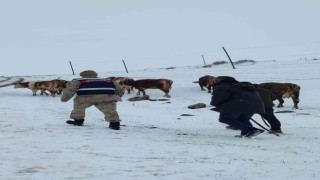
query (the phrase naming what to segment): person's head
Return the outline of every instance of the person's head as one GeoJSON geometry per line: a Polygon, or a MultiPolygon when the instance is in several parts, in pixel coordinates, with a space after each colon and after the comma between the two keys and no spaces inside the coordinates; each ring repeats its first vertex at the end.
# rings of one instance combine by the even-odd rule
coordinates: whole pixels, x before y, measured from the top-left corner
{"type": "Polygon", "coordinates": [[[255,85],[250,82],[245,81],[237,83],[237,86],[244,89],[252,91],[257,89],[255,85]]]}
{"type": "Polygon", "coordinates": [[[217,78],[216,76],[217,82],[218,84],[223,83],[238,83],[238,82],[234,77],[228,76],[218,76],[217,78]]]}
{"type": "Polygon", "coordinates": [[[260,89],[261,88],[259,84],[254,83],[252,84],[256,89],[260,89]]]}
{"type": "Polygon", "coordinates": [[[250,83],[252,82],[245,81],[243,81],[239,83],[240,85],[245,86],[250,86],[254,87],[254,84],[250,83]]]}
{"type": "Polygon", "coordinates": [[[98,75],[95,71],[91,70],[85,70],[87,71],[82,71],[79,75],[83,78],[96,78],[98,75]]]}

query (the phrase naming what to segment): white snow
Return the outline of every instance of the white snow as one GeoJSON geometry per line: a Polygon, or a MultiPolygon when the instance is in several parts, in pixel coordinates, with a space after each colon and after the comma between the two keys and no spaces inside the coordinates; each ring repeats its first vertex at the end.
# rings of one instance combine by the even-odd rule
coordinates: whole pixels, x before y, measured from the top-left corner
{"type": "MultiPolygon", "coordinates": [[[[199,66],[188,66],[169,69],[165,68],[138,70],[127,73],[118,71],[110,72],[98,72],[100,77],[117,76],[129,76],[136,79],[149,78],[167,78],[173,80],[173,84],[170,101],[145,101],[129,102],[128,98],[135,96],[136,91],[132,94],[124,94],[122,102],[117,103],[122,125],[120,131],[111,130],[107,128],[108,124],[104,121],[102,113],[93,107],[87,109],[84,127],[74,127],[65,123],[73,106],[72,100],[66,103],[62,103],[59,96],[55,97],[47,96],[33,96],[29,89],[14,89],[12,85],[0,88],[0,157],[0,179],[106,179],[110,180],[129,179],[188,179],[192,180],[199,179],[257,179],[261,180],[304,179],[319,179],[320,151],[320,135],[319,126],[320,114],[319,89],[320,75],[319,70],[320,60],[293,60],[291,61],[258,61],[254,64],[244,64],[236,65],[236,69],[232,69],[230,64],[212,66],[211,68],[203,68],[199,66]],[[261,134],[254,138],[235,138],[241,132],[226,129],[224,124],[218,123],[218,113],[210,110],[210,94],[200,90],[199,85],[192,82],[204,75],[211,75],[215,76],[226,75],[232,76],[241,81],[248,81],[259,83],[270,81],[295,83],[301,86],[301,94],[299,108],[292,113],[275,113],[282,124],[282,128],[285,134],[279,137],[266,133],[261,134]],[[201,109],[188,109],[187,106],[200,102],[207,103],[208,107],[201,109]],[[191,114],[195,116],[181,116],[181,114],[191,114]]],[[[79,76],[59,75],[14,77],[0,77],[0,87],[23,77],[25,81],[34,80],[46,80],[58,78],[70,80],[79,76]]],[[[163,98],[163,93],[159,90],[146,90],[147,94],[154,99],[163,98]]],[[[293,103],[290,99],[286,99],[283,108],[275,108],[275,111],[284,110],[292,110],[293,103]]],[[[254,115],[254,119],[263,124],[259,115],[254,115]]]]}

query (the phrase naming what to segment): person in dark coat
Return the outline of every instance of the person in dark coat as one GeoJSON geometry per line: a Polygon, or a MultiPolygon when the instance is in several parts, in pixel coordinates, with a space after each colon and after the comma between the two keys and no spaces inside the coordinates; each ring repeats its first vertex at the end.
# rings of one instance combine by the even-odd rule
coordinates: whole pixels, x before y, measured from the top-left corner
{"type": "Polygon", "coordinates": [[[276,100],[276,95],[275,97],[274,93],[267,89],[259,87],[259,85],[255,84],[254,85],[257,89],[261,98],[262,98],[265,108],[265,113],[260,113],[261,117],[265,119],[270,125],[271,126],[270,131],[273,133],[282,133],[280,120],[278,120],[274,114],[274,112],[273,105],[274,107],[273,101],[276,100]]]}
{"type": "Polygon", "coordinates": [[[250,137],[255,136],[265,131],[254,127],[253,127],[249,119],[256,113],[265,113],[265,108],[263,102],[258,93],[258,92],[251,83],[247,82],[239,82],[232,77],[226,76],[217,76],[218,83],[213,88],[212,96],[210,104],[216,108],[211,109],[220,113],[219,118],[219,122],[227,124],[242,131],[239,137],[250,137]]]}

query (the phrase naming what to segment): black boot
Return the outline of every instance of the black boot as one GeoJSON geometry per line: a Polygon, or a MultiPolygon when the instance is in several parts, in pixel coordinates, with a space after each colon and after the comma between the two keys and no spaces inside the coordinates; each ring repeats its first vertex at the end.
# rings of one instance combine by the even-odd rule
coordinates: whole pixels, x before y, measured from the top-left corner
{"type": "Polygon", "coordinates": [[[283,134],[282,130],[280,129],[270,129],[269,133],[276,133],[283,134]]]}
{"type": "Polygon", "coordinates": [[[250,128],[248,132],[245,136],[246,137],[250,138],[258,135],[264,132],[264,130],[252,127],[253,128],[250,128]]]}
{"type": "Polygon", "coordinates": [[[110,122],[109,124],[109,128],[115,130],[120,130],[120,122],[110,122]]]}
{"type": "Polygon", "coordinates": [[[74,119],[74,121],[70,120],[66,121],[67,124],[75,125],[76,126],[82,126],[84,121],[84,119],[74,119]]]}

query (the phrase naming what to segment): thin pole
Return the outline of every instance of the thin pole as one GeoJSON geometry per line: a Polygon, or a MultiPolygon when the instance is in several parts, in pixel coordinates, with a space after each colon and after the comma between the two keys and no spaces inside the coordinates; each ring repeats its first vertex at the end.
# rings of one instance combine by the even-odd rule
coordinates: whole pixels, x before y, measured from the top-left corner
{"type": "Polygon", "coordinates": [[[230,61],[233,68],[234,69],[235,69],[234,65],[230,57],[224,47],[222,47],[229,59],[229,61],[230,61]]]}
{"type": "Polygon", "coordinates": [[[71,61],[69,61],[69,63],[71,67],[73,74],[74,75],[75,75],[73,67],[71,61]]]}
{"type": "Polygon", "coordinates": [[[128,73],[128,71],[125,63],[123,59],[122,61],[123,63],[127,73],[128,73]]]}
{"type": "Polygon", "coordinates": [[[202,54],[202,58],[204,62],[204,65],[206,65],[205,59],[203,55],[202,54]]]}

